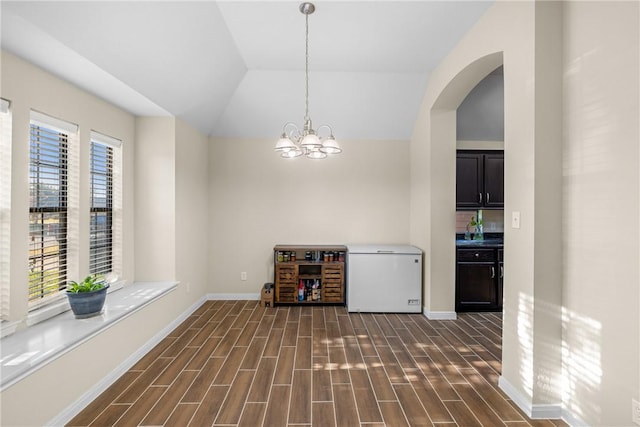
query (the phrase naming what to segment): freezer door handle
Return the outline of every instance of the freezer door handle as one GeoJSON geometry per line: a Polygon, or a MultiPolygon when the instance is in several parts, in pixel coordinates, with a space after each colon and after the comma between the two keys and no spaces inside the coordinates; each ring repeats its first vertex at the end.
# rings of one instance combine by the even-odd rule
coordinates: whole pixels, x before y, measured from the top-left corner
{"type": "Polygon", "coordinates": [[[382,254],[391,254],[396,253],[392,250],[377,250],[377,253],[382,254]]]}

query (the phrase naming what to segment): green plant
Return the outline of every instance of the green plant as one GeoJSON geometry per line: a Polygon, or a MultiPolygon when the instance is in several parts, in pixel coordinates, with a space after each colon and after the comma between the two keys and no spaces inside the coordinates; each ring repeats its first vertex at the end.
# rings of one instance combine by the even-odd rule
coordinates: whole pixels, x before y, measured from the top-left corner
{"type": "Polygon", "coordinates": [[[473,215],[469,224],[470,226],[474,226],[474,227],[478,225],[482,225],[483,223],[483,221],[482,220],[476,221],[476,217],[474,216],[473,215]]]}
{"type": "Polygon", "coordinates": [[[70,281],[67,288],[67,292],[74,293],[78,293],[95,291],[101,289],[105,286],[104,282],[100,281],[100,277],[93,275],[88,275],[80,282],[70,281]]]}

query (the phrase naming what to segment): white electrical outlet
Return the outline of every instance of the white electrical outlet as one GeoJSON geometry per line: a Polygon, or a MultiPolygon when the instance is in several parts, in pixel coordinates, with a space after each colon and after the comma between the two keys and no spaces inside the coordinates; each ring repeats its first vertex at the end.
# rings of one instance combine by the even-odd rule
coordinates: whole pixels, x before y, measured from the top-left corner
{"type": "Polygon", "coordinates": [[[241,271],[240,278],[242,281],[246,281],[247,279],[247,272],[242,272],[241,271]]]}
{"type": "Polygon", "coordinates": [[[632,399],[632,420],[635,424],[640,425],[640,402],[634,399],[632,399]]]}
{"type": "Polygon", "coordinates": [[[518,211],[513,211],[512,214],[512,228],[517,229],[521,228],[520,227],[520,212],[518,211]]]}

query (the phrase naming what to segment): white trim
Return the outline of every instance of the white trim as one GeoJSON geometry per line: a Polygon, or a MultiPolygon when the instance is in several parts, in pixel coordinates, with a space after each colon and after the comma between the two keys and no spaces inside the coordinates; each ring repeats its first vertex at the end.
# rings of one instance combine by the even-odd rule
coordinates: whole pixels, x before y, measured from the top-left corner
{"type": "Polygon", "coordinates": [[[504,141],[494,140],[485,140],[487,141],[479,140],[456,140],[456,148],[462,150],[478,150],[480,149],[485,150],[504,150],[504,141]]]}
{"type": "Polygon", "coordinates": [[[60,292],[45,303],[29,312],[25,320],[25,324],[29,327],[37,324],[65,312],[70,310],[70,306],[67,298],[64,292],[60,292]]]}
{"type": "Polygon", "coordinates": [[[562,411],[562,420],[564,421],[572,427],[590,427],[590,425],[580,418],[576,416],[565,408],[563,408],[562,411]]]}
{"type": "Polygon", "coordinates": [[[131,354],[128,358],[115,369],[81,396],[80,398],[66,408],[55,417],[48,422],[45,426],[58,426],[65,425],[70,421],[124,374],[166,337],[177,327],[182,323],[203,304],[207,301],[204,296],[175,319],[135,352],[131,354]]]}
{"type": "Polygon", "coordinates": [[[455,311],[430,311],[426,308],[423,308],[423,314],[430,320],[456,320],[457,315],[455,311]]]}
{"type": "Polygon", "coordinates": [[[10,105],[10,101],[3,98],[0,98],[0,113],[8,113],[10,105]]]}
{"type": "Polygon", "coordinates": [[[69,133],[73,134],[77,134],[79,126],[76,124],[63,120],[53,117],[35,110],[30,110],[30,122],[36,125],[48,128],[65,134],[69,133]]]}
{"type": "Polygon", "coordinates": [[[0,393],[36,371],[67,353],[156,300],[177,289],[178,282],[137,282],[109,295],[101,315],[78,321],[70,311],[59,315],[31,327],[20,330],[9,336],[2,339],[0,349],[0,357],[2,373],[0,384],[0,393]]]}
{"type": "Polygon", "coordinates": [[[236,294],[218,293],[210,294],[205,295],[208,300],[260,300],[261,296],[260,293],[244,293],[236,294]]]}
{"type": "Polygon", "coordinates": [[[0,323],[0,338],[3,338],[12,334],[15,332],[18,326],[21,322],[19,321],[3,321],[1,322],[0,323]]]}
{"type": "MultiPolygon", "coordinates": [[[[68,302],[68,299],[64,293],[54,296],[55,300],[51,300],[47,303],[29,312],[25,320],[25,324],[29,327],[35,325],[52,317],[70,310],[71,308],[68,302]]],[[[108,294],[123,288],[126,281],[124,279],[111,283],[107,292],[108,294]]]]}
{"type": "Polygon", "coordinates": [[[513,402],[528,416],[532,415],[531,414],[531,404],[527,398],[508,381],[505,377],[501,375],[498,381],[498,385],[513,402]]]}
{"type": "Polygon", "coordinates": [[[122,144],[122,141],[113,137],[106,135],[96,131],[92,130],[90,139],[101,144],[111,146],[116,148],[120,148],[122,144]]]}
{"type": "MultiPolygon", "coordinates": [[[[12,117],[9,108],[9,101],[0,98],[0,158],[3,162],[0,165],[0,319],[5,323],[10,317],[10,305],[11,283],[10,277],[11,263],[11,209],[12,159],[12,117]]],[[[3,337],[7,333],[13,333],[9,328],[3,327],[2,332],[3,337]]]]}
{"type": "Polygon", "coordinates": [[[531,416],[532,419],[561,419],[563,411],[562,408],[562,404],[559,403],[555,404],[536,404],[532,405],[532,409],[531,416]]]}
{"type": "Polygon", "coordinates": [[[499,378],[498,385],[517,406],[531,419],[561,419],[563,415],[562,403],[552,404],[532,404],[529,399],[525,396],[508,381],[502,374],[499,378]]]}

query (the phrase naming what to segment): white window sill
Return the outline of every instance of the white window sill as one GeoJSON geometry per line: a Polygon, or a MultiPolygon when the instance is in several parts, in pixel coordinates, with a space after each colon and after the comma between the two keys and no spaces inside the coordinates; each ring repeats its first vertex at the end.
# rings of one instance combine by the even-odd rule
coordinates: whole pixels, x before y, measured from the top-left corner
{"type": "Polygon", "coordinates": [[[27,376],[31,373],[81,344],[117,322],[127,317],[155,300],[177,288],[178,282],[138,282],[108,294],[103,313],[97,316],[85,319],[76,319],[71,311],[63,313],[1,339],[0,344],[1,379],[0,391],[14,384],[27,376]]]}
{"type": "MultiPolygon", "coordinates": [[[[67,298],[64,292],[61,292],[59,299],[43,307],[36,309],[29,313],[25,321],[26,325],[30,327],[67,311],[71,309],[67,298]]],[[[123,288],[125,282],[121,280],[110,285],[107,293],[109,294],[123,288]]],[[[3,337],[9,335],[4,333],[3,337]]]]}

